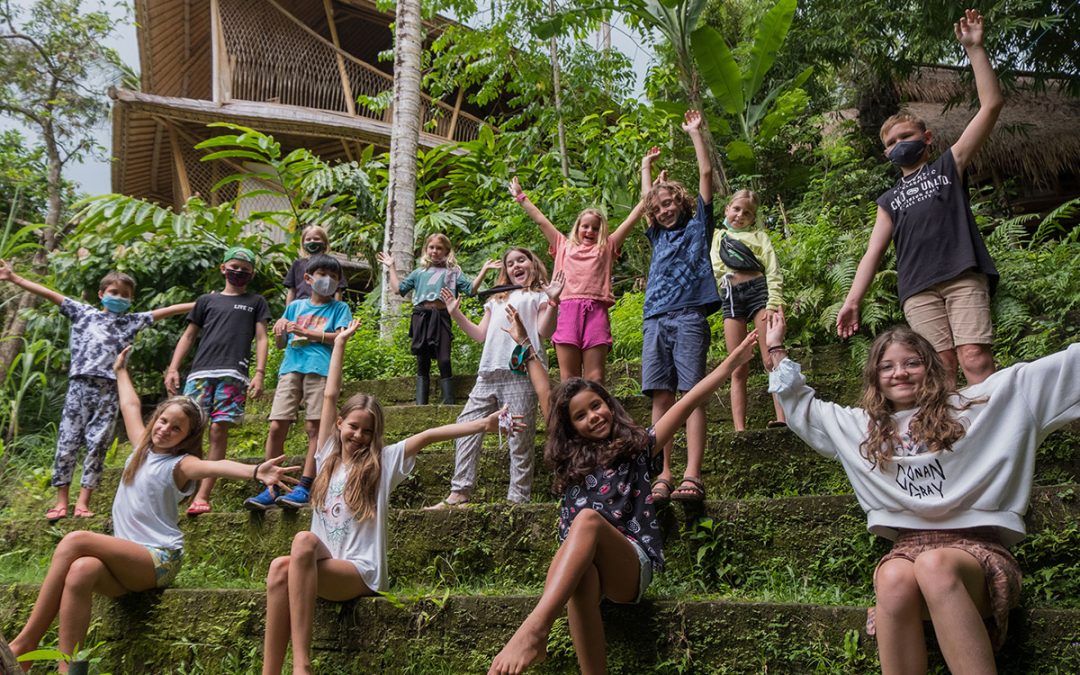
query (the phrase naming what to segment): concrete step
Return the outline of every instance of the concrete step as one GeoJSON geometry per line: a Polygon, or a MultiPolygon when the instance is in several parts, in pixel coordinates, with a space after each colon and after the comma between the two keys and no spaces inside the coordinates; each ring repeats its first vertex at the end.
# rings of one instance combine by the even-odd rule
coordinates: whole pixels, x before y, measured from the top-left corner
{"type": "MultiPolygon", "coordinates": [[[[705,600],[652,599],[648,596],[640,605],[603,605],[609,671],[613,673],[670,672],[717,673],[864,673],[878,671],[875,640],[865,634],[865,609],[861,607],[705,600]]],[[[317,603],[312,641],[317,673],[482,673],[534,605],[534,596],[457,596],[436,592],[416,598],[368,598],[346,603],[317,603]]],[[[98,654],[103,670],[120,673],[256,673],[261,665],[265,599],[262,591],[175,589],[124,596],[116,601],[95,597],[90,643],[103,642],[98,654]]],[[[997,660],[1001,673],[1077,672],[1080,667],[1080,610],[1036,610],[1015,610],[1010,618],[1010,636],[997,660]]],[[[25,620],[38,587],[19,584],[0,596],[0,624],[5,634],[14,634],[25,620]]],[[[577,665],[565,619],[557,621],[548,644],[548,661],[531,673],[576,673],[577,665]]],[[[935,672],[942,668],[941,656],[932,648],[930,661],[935,672]]]]}
{"type": "MultiPolygon", "coordinates": [[[[888,543],[866,532],[865,517],[852,496],[715,501],[693,507],[676,506],[660,510],[660,520],[665,533],[667,566],[656,585],[675,594],[703,592],[793,598],[829,596],[831,602],[861,603],[871,598],[874,563],[888,550],[888,543]]],[[[540,588],[556,547],[556,504],[532,504],[523,506],[492,505],[443,511],[392,510],[389,517],[389,567],[396,587],[447,585],[451,587],[540,588]]],[[[177,582],[181,586],[205,585],[210,578],[228,586],[261,587],[271,559],[288,552],[293,534],[310,526],[310,509],[295,512],[272,511],[265,514],[215,513],[180,521],[186,537],[185,562],[177,582]]],[[[1029,537],[1013,551],[1026,575],[1023,597],[1033,606],[1080,607],[1080,600],[1075,593],[1080,576],[1080,484],[1035,489],[1028,517],[1029,537]]],[[[64,519],[52,528],[44,528],[38,519],[0,519],[0,551],[24,551],[41,566],[64,533],[83,527],[107,533],[111,527],[107,517],[101,516],[87,521],[64,519]]]]}

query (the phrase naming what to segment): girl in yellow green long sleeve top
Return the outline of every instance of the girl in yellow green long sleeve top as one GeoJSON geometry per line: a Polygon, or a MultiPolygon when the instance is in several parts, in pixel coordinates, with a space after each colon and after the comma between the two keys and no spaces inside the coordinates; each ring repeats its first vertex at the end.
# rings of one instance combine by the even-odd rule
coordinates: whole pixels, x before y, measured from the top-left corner
{"type": "MultiPolygon", "coordinates": [[[[711,248],[711,259],[721,294],[725,339],[729,352],[737,347],[748,334],[748,322],[753,321],[756,327],[767,325],[768,318],[782,306],[782,272],[769,236],[763,229],[753,227],[759,203],[758,194],[749,190],[740,190],[734,194],[725,208],[724,229],[718,229],[711,248]]],[[[736,431],[745,430],[748,366],[744,364],[733,372],[730,385],[733,422],[736,431]]],[[[759,331],[760,350],[766,369],[771,371],[770,358],[763,331],[759,331]]],[[[769,423],[769,427],[784,426],[783,412],[774,396],[776,420],[769,423]]]]}

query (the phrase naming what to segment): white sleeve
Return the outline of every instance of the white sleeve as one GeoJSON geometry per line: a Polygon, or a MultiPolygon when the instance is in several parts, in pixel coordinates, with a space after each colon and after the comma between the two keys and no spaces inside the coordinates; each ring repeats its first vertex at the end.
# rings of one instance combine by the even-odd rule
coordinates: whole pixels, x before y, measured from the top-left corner
{"type": "MultiPolygon", "coordinates": [[[[1064,350],[1029,363],[1019,364],[1009,369],[1014,371],[1013,390],[1025,400],[1038,427],[1044,433],[1048,433],[1080,418],[1080,343],[1074,343],[1064,350]]],[[[1010,395],[1009,389],[1005,387],[998,395],[1010,395]]]]}
{"type": "Polygon", "coordinates": [[[867,426],[865,413],[861,409],[845,407],[816,398],[814,390],[806,384],[800,365],[786,357],[769,375],[769,392],[776,394],[784,411],[788,427],[822,456],[835,459],[843,451],[858,453],[860,442],[865,438],[867,426]]]}
{"type": "Polygon", "coordinates": [[[383,465],[382,474],[388,482],[388,489],[392,490],[413,471],[416,461],[415,455],[408,457],[406,453],[406,444],[405,440],[383,447],[382,456],[383,465]]]}

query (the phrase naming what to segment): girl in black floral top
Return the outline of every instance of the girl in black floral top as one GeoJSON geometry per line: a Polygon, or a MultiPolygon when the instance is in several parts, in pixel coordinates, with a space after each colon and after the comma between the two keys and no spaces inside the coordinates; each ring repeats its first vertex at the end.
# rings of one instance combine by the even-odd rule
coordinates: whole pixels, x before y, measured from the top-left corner
{"type": "Polygon", "coordinates": [[[545,659],[548,635],[555,619],[567,608],[570,628],[582,673],[605,672],[606,662],[604,634],[599,605],[602,596],[619,603],[637,603],[655,571],[664,565],[662,541],[650,492],[650,477],[660,470],[660,451],[692,412],[727,379],[735,368],[751,359],[757,335],[755,330],[709,375],[700,381],[647,431],[636,424],[621,406],[600,384],[578,378],[569,379],[553,391],[544,459],[554,473],[554,491],[562,494],[559,528],[560,547],[550,566],[543,594],[533,610],[494,661],[488,674],[518,673],[545,659]]]}

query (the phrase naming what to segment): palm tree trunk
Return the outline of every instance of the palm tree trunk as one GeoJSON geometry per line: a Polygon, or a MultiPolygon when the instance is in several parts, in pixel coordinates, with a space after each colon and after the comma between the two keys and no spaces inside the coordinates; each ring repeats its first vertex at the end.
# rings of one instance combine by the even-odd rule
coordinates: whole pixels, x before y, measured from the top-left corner
{"type": "MultiPolygon", "coordinates": [[[[562,117],[560,70],[556,37],[553,35],[550,40],[550,49],[553,79],[553,86],[555,107],[557,122],[559,149],[562,175],[565,182],[569,177],[569,171],[564,122],[562,117]]],[[[549,0],[549,9],[553,17],[556,12],[555,0],[549,0]]]]}

